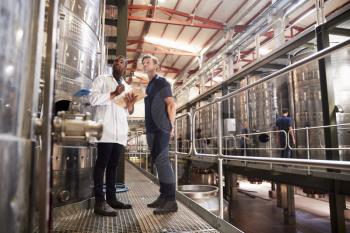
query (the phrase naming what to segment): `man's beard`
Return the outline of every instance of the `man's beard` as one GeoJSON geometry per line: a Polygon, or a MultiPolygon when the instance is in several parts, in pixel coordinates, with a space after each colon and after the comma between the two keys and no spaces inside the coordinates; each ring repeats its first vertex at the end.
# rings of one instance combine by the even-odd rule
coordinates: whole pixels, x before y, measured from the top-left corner
{"type": "Polygon", "coordinates": [[[112,74],[115,79],[120,79],[122,77],[122,73],[117,70],[113,70],[112,74]]]}

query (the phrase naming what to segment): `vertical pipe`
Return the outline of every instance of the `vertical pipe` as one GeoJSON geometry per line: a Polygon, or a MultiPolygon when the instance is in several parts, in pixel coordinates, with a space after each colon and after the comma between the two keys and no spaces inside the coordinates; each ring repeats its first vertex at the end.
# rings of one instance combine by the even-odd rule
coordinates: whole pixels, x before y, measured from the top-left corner
{"type": "MultiPolygon", "coordinates": [[[[272,146],[272,134],[273,133],[269,132],[269,136],[270,140],[269,140],[270,154],[270,159],[272,156],[272,151],[273,153],[272,146]]],[[[273,167],[273,165],[271,162],[270,164],[270,169],[274,168],[273,167]]]]}
{"type": "MultiPolygon", "coordinates": [[[[223,102],[219,101],[217,103],[217,130],[218,148],[218,153],[219,157],[223,155],[222,150],[222,110],[221,112],[222,107],[222,103],[223,102]]],[[[213,125],[214,127],[214,124],[213,125]]]]}
{"type": "MultiPolygon", "coordinates": [[[[310,151],[309,147],[310,149],[309,136],[309,129],[310,128],[306,127],[306,135],[307,151],[307,159],[310,160],[310,151]]],[[[308,171],[308,175],[310,175],[310,166],[307,167],[308,171]]]]}
{"type": "Polygon", "coordinates": [[[219,216],[222,220],[224,218],[223,213],[223,208],[224,210],[223,203],[223,171],[222,158],[218,158],[218,162],[219,178],[219,216]]]}
{"type": "Polygon", "coordinates": [[[139,134],[137,134],[136,139],[136,149],[137,147],[136,152],[138,154],[139,160],[139,167],[142,168],[141,157],[141,153],[139,139],[139,134]]]}
{"type": "Polygon", "coordinates": [[[218,161],[219,181],[219,217],[223,219],[223,171],[222,158],[221,158],[223,154],[222,151],[222,116],[221,109],[222,105],[221,101],[218,101],[217,104],[217,121],[218,135],[217,133],[218,139],[218,161]]]}
{"type": "Polygon", "coordinates": [[[42,151],[39,166],[41,173],[39,177],[39,227],[39,232],[44,233],[49,232],[50,224],[50,178],[51,180],[50,171],[50,158],[52,150],[52,143],[51,139],[52,129],[52,113],[53,109],[54,87],[55,62],[56,44],[58,13],[58,0],[52,0],[49,5],[48,14],[48,20],[46,54],[46,64],[44,70],[44,78],[45,82],[44,89],[43,117],[42,140],[42,151]]]}
{"type": "Polygon", "coordinates": [[[175,119],[174,126],[175,130],[174,128],[174,133],[175,149],[175,163],[174,167],[175,171],[175,190],[178,190],[178,158],[177,154],[178,150],[177,133],[177,119],[175,119]]]}
{"type": "Polygon", "coordinates": [[[100,65],[100,73],[105,73],[105,64],[106,58],[105,41],[105,20],[106,4],[106,0],[102,0],[102,13],[101,20],[102,26],[101,30],[100,45],[101,56],[100,65]]]}

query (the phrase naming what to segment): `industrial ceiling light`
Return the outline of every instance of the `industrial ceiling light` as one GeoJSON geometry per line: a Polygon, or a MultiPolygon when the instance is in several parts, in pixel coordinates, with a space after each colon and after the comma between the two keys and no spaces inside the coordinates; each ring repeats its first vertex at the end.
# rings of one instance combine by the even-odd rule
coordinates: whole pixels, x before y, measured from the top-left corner
{"type": "Polygon", "coordinates": [[[164,47],[176,49],[188,52],[197,53],[199,53],[201,49],[201,48],[187,44],[173,41],[160,38],[158,38],[150,36],[145,36],[144,39],[147,42],[152,44],[159,45],[164,47]]]}
{"type": "Polygon", "coordinates": [[[263,56],[268,54],[271,50],[263,47],[262,46],[259,50],[259,53],[263,56]]]}

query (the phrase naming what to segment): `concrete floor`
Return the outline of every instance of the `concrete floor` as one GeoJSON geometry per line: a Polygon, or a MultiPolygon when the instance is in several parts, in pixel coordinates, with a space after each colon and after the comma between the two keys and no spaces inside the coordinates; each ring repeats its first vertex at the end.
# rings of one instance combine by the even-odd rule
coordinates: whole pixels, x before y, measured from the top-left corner
{"type": "MultiPolygon", "coordinates": [[[[240,182],[240,189],[250,195],[239,192],[238,197],[238,201],[234,201],[232,208],[232,224],[247,233],[326,233],[331,232],[329,213],[328,202],[321,201],[299,195],[295,195],[296,221],[296,225],[285,225],[283,217],[283,209],[276,206],[276,199],[272,200],[268,198],[268,190],[270,186],[263,183],[262,185],[252,185],[240,182]]],[[[346,221],[347,232],[350,233],[350,221],[346,221]]]]}

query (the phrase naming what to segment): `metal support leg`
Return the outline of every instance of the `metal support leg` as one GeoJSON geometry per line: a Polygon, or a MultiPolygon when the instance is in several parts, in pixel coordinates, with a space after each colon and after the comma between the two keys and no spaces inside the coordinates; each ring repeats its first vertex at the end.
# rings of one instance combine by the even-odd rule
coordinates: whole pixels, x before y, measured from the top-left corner
{"type": "Polygon", "coordinates": [[[224,200],[223,193],[223,169],[222,160],[220,157],[218,160],[219,182],[219,217],[223,219],[223,198],[224,200]]]}
{"type": "MultiPolygon", "coordinates": [[[[346,196],[335,193],[330,193],[329,196],[330,216],[332,233],[344,233],[346,232],[345,219],[344,213],[345,207],[345,197],[346,196]]],[[[336,191],[337,187],[335,187],[336,191]]],[[[337,185],[337,184],[338,183],[334,184],[337,185]]]]}
{"type": "Polygon", "coordinates": [[[281,187],[282,207],[283,207],[284,221],[285,224],[295,224],[295,211],[294,192],[294,187],[290,185],[288,185],[282,184],[281,187]]]}
{"type": "Polygon", "coordinates": [[[282,207],[282,200],[281,189],[281,185],[280,183],[276,183],[276,199],[277,197],[276,203],[277,207],[283,208],[282,207]]]}
{"type": "Polygon", "coordinates": [[[39,200],[40,200],[38,208],[39,212],[39,232],[42,233],[50,232],[50,182],[51,178],[50,171],[50,157],[52,153],[52,119],[54,84],[55,56],[56,52],[57,34],[58,10],[58,0],[50,1],[48,13],[48,20],[46,54],[46,64],[44,68],[44,77],[45,81],[44,90],[43,118],[42,145],[42,153],[40,157],[40,162],[39,167],[40,171],[39,182],[39,200]]]}

